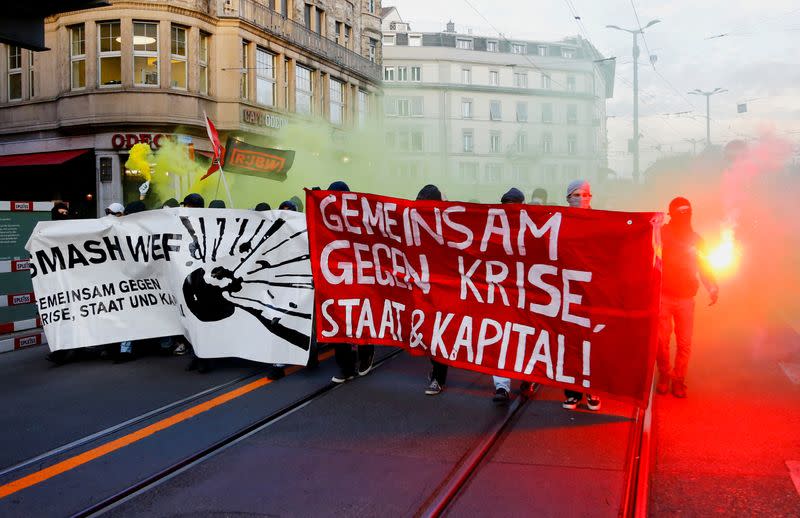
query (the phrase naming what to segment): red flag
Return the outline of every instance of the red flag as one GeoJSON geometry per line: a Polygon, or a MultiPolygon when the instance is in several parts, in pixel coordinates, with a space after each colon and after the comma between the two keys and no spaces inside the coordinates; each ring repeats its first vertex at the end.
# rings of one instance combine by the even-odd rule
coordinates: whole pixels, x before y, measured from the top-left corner
{"type": "Polygon", "coordinates": [[[224,148],[221,144],[218,133],[213,123],[204,111],[207,133],[211,142],[213,154],[212,163],[207,172],[200,180],[203,180],[208,177],[221,168],[222,158],[225,152],[224,148]]]}

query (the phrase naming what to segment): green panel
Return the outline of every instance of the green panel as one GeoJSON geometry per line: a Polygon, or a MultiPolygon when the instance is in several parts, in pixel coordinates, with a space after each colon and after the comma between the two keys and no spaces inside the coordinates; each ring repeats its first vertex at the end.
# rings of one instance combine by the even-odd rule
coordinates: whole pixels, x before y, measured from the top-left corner
{"type": "MultiPolygon", "coordinates": [[[[0,261],[28,258],[28,254],[24,247],[37,222],[50,220],[50,212],[0,212],[0,261]]],[[[0,273],[0,295],[23,293],[33,291],[29,271],[19,271],[21,272],[0,273]]],[[[32,304],[18,306],[0,307],[0,323],[10,322],[32,318],[36,316],[36,306],[32,304]]]]}

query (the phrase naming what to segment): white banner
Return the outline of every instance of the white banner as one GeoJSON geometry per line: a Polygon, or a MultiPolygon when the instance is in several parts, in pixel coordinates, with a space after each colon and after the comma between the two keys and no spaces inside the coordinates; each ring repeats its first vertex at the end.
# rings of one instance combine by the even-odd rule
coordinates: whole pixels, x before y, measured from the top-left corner
{"type": "Polygon", "coordinates": [[[119,218],[109,216],[99,219],[38,223],[26,247],[31,255],[31,273],[38,309],[51,350],[68,349],[131,340],[183,335],[191,342],[197,355],[202,358],[235,356],[262,362],[305,365],[308,360],[313,308],[313,291],[305,216],[301,213],[282,211],[255,212],[242,210],[177,208],[149,211],[119,218]]]}

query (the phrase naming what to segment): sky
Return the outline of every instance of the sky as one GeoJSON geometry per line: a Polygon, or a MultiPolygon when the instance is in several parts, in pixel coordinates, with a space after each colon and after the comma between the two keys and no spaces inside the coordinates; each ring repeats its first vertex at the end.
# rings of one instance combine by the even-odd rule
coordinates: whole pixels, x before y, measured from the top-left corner
{"type": "Polygon", "coordinates": [[[633,136],[633,90],[632,38],[630,34],[606,28],[609,24],[632,29],[656,19],[661,21],[645,31],[639,60],[641,165],[643,171],[661,156],[694,150],[690,139],[699,140],[697,151],[704,146],[706,131],[705,97],[686,93],[695,89],[710,91],[718,87],[729,90],[711,97],[711,141],[722,145],[733,139],[753,139],[769,131],[795,144],[795,157],[800,152],[800,4],[794,0],[659,0],[384,0],[383,7],[395,6],[414,31],[441,31],[451,18],[458,32],[472,30],[475,35],[496,35],[499,31],[509,38],[558,40],[567,36],[580,35],[590,40],[604,56],[618,58],[614,98],[607,100],[609,151],[609,166],[623,176],[631,175],[632,157],[627,152],[627,140],[633,136]],[[747,113],[737,114],[737,104],[747,102],[747,113]],[[648,55],[658,56],[655,66],[651,66],[648,55]]]}

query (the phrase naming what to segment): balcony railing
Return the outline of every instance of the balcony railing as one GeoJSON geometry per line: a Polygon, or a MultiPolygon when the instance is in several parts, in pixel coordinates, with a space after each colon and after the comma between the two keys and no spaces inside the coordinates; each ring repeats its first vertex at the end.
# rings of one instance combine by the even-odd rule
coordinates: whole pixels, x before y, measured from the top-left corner
{"type": "Polygon", "coordinates": [[[316,55],[321,58],[353,71],[375,82],[381,81],[381,67],[362,56],[308,29],[303,25],[292,20],[288,19],[265,6],[253,0],[220,0],[218,4],[218,17],[223,18],[236,18],[249,22],[264,31],[288,41],[316,55]]]}

